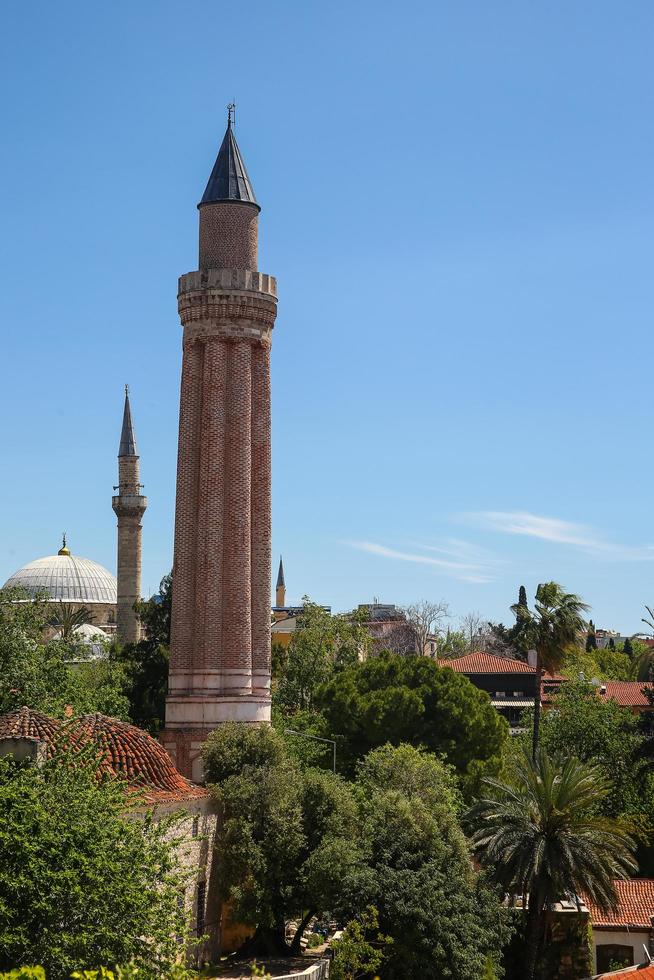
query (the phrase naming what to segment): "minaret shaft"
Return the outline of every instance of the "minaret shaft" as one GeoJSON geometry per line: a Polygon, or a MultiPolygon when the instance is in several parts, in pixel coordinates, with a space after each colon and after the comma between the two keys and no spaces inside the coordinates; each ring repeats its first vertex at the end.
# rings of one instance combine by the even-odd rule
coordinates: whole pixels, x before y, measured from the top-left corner
{"type": "Polygon", "coordinates": [[[125,404],[118,460],[119,477],[118,494],[112,497],[112,506],[117,517],[117,637],[122,644],[139,642],[141,633],[139,621],[135,611],[135,604],[141,597],[142,527],[141,521],[147,506],[147,498],[141,494],[140,473],[140,459],[137,455],[128,394],[126,390],[125,404]]]}
{"type": "Polygon", "coordinates": [[[209,732],[223,721],[266,722],[270,720],[270,573],[271,569],[270,376],[269,352],[276,311],[276,286],[274,278],[256,271],[258,206],[229,126],[200,208],[200,270],[180,277],[178,300],[183,332],[183,348],[177,478],[171,654],[165,729],[160,736],[179,770],[193,779],[201,780],[200,749],[209,732]]]}

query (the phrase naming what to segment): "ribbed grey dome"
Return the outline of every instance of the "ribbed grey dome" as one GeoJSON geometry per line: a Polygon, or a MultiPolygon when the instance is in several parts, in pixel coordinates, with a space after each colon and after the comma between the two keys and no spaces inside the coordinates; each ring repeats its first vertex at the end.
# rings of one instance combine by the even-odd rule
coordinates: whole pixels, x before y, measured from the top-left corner
{"type": "Polygon", "coordinates": [[[37,559],[27,564],[17,571],[6,581],[4,588],[22,587],[34,596],[38,593],[48,593],[52,598],[66,602],[90,604],[96,603],[113,604],[117,602],[117,580],[106,568],[91,560],[67,554],[58,554],[37,559]]]}

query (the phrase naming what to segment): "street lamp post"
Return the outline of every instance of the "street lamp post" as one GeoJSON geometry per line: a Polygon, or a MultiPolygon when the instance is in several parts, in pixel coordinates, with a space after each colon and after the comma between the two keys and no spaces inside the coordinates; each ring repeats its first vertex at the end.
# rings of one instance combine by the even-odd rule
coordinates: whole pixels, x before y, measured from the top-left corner
{"type": "Polygon", "coordinates": [[[315,736],[289,729],[285,729],[284,733],[299,737],[301,737],[318,741],[331,744],[333,751],[333,773],[336,774],[336,741],[332,739],[328,739],[315,736]]]}

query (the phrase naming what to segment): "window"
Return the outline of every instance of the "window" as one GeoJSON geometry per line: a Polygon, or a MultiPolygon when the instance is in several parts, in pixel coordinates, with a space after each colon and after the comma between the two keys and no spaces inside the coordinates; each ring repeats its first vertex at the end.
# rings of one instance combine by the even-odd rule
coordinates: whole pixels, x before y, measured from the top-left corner
{"type": "Polygon", "coordinates": [[[192,826],[192,837],[195,838],[198,836],[199,828],[199,816],[197,815],[193,817],[192,826]]]}
{"type": "MultiPolygon", "coordinates": [[[[184,914],[185,902],[185,890],[183,889],[178,892],[177,897],[177,909],[181,916],[184,914]]],[[[184,937],[178,934],[175,937],[176,942],[181,945],[184,941],[184,937]]]]}
{"type": "Polygon", "coordinates": [[[618,965],[626,967],[634,965],[634,951],[632,946],[616,944],[607,944],[596,946],[597,969],[600,973],[604,973],[610,970],[614,970],[618,965]]]}
{"type": "Polygon", "coordinates": [[[205,914],[206,892],[206,881],[202,881],[198,883],[197,896],[196,929],[197,936],[199,937],[203,935],[205,928],[205,914]]]}
{"type": "Polygon", "coordinates": [[[517,698],[521,698],[525,696],[524,695],[522,691],[513,691],[513,697],[517,698]]]}
{"type": "Polygon", "coordinates": [[[498,698],[504,698],[507,696],[506,695],[505,691],[496,691],[495,693],[495,697],[498,698]]]}

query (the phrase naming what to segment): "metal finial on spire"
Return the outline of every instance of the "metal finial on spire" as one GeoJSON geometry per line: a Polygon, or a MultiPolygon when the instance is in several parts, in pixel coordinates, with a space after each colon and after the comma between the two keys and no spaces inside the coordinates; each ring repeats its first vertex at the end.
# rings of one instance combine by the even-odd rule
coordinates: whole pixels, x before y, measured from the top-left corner
{"type": "Polygon", "coordinates": [[[136,442],[132,420],[129,398],[129,387],[126,383],[125,388],[125,399],[122,425],[118,456],[138,456],[136,442]]]}
{"type": "Polygon", "coordinates": [[[233,125],[235,121],[235,103],[228,104],[228,125],[214,165],[199,206],[225,201],[238,201],[259,207],[241,154],[234,133],[233,125]]]}
{"type": "Polygon", "coordinates": [[[71,553],[67,546],[66,537],[66,533],[64,530],[63,535],[62,547],[58,552],[58,556],[70,556],[71,553]]]}

